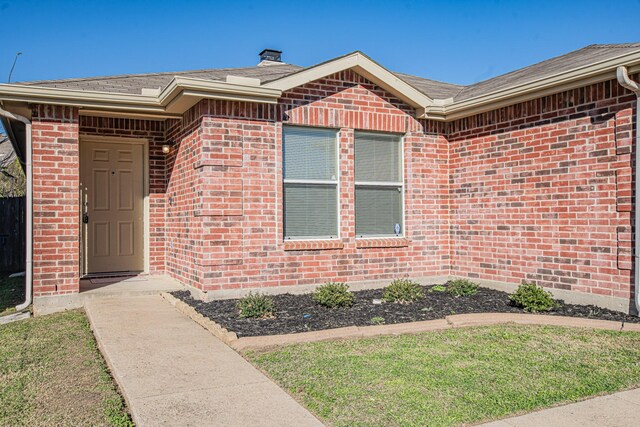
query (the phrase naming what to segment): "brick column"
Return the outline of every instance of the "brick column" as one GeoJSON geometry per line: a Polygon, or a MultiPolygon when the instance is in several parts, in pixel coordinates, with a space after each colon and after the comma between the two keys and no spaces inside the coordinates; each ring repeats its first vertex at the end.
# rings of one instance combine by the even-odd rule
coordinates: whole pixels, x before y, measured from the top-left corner
{"type": "Polygon", "coordinates": [[[80,237],[79,204],[79,139],[78,112],[77,108],[46,105],[35,105],[33,109],[32,121],[33,173],[33,289],[34,297],[79,293],[80,237]]]}

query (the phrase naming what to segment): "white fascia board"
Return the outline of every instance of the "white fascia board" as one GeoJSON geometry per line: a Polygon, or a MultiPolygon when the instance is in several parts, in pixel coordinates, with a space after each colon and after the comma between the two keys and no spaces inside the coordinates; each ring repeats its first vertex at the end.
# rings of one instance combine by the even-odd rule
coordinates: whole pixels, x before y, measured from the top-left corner
{"type": "Polygon", "coordinates": [[[220,94],[241,95],[248,98],[252,97],[263,100],[270,99],[277,99],[281,94],[281,90],[260,86],[239,84],[226,82],[176,76],[171,82],[160,94],[158,98],[161,104],[165,105],[178,93],[189,90],[195,92],[215,94],[220,94]]]}
{"type": "Polygon", "coordinates": [[[278,89],[283,92],[305,84],[351,68],[359,74],[396,96],[401,100],[416,108],[424,107],[432,104],[433,100],[407,83],[385,68],[375,62],[360,52],[350,54],[298,72],[265,84],[261,87],[278,89]]]}
{"type": "Polygon", "coordinates": [[[264,84],[263,87],[278,89],[283,92],[330,75],[354,67],[358,65],[357,54],[353,53],[346,56],[330,61],[305,69],[281,78],[264,84]]]}
{"type": "Polygon", "coordinates": [[[282,92],[280,90],[251,85],[247,85],[193,78],[181,77],[177,76],[171,82],[160,94],[158,98],[161,105],[165,107],[167,112],[182,112],[191,107],[201,99],[216,99],[265,103],[276,103],[282,92]]]}
{"type": "Polygon", "coordinates": [[[37,103],[35,102],[52,103],[59,105],[88,105],[101,106],[115,104],[126,104],[131,106],[146,107],[161,107],[156,96],[90,91],[73,90],[56,88],[10,84],[0,84],[0,99],[11,101],[37,103]]]}

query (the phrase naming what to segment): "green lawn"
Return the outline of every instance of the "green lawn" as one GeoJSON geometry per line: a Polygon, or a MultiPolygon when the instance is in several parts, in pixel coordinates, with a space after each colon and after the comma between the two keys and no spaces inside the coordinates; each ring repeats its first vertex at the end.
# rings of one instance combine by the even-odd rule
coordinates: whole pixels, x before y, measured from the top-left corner
{"type": "Polygon", "coordinates": [[[495,419],[604,393],[640,386],[640,333],[601,331],[540,326],[501,325],[488,327],[455,329],[422,334],[294,345],[262,353],[249,351],[247,357],[324,421],[333,426],[450,426],[495,419]]]}
{"type": "Polygon", "coordinates": [[[0,325],[0,426],[132,426],[129,416],[101,357],[83,311],[76,310],[0,325]]]}
{"type": "Polygon", "coordinates": [[[24,302],[25,289],[24,288],[24,278],[13,278],[11,279],[5,276],[0,273],[0,316],[14,312],[15,312],[15,306],[24,302]]]}

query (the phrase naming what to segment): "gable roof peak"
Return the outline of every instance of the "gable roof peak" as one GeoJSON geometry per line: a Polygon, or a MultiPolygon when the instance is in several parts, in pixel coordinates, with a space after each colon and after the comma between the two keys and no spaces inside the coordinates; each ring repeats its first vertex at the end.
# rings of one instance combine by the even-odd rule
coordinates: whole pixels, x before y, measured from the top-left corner
{"type": "Polygon", "coordinates": [[[351,69],[368,80],[386,90],[401,100],[414,107],[419,108],[433,104],[433,99],[397,75],[382,66],[360,51],[355,51],[298,71],[266,83],[264,87],[286,91],[339,72],[351,69]]]}

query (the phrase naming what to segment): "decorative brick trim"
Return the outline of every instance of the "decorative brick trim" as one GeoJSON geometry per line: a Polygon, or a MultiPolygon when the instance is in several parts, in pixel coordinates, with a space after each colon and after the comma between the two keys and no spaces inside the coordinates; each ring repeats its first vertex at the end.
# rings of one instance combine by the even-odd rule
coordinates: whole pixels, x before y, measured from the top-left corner
{"type": "Polygon", "coordinates": [[[308,241],[284,241],[284,251],[294,251],[317,250],[330,250],[343,249],[344,245],[342,241],[338,240],[312,240],[308,241]]]}
{"type": "Polygon", "coordinates": [[[200,143],[197,149],[200,153],[200,157],[194,162],[194,168],[200,168],[204,166],[216,166],[239,167],[243,166],[243,123],[227,119],[216,119],[209,117],[204,117],[202,121],[200,132],[200,143]]]}
{"type": "Polygon", "coordinates": [[[632,109],[627,109],[616,112],[614,124],[615,128],[616,150],[616,155],[631,154],[633,141],[632,135],[633,131],[633,120],[632,109]]]}
{"type": "Polygon", "coordinates": [[[632,270],[633,266],[632,247],[632,226],[618,226],[616,235],[617,237],[617,265],[619,270],[632,270]]]}
{"type": "Polygon", "coordinates": [[[387,248],[408,247],[410,242],[408,238],[368,238],[364,239],[356,239],[356,248],[387,248]]]}
{"type": "Polygon", "coordinates": [[[631,170],[629,168],[612,171],[615,179],[616,199],[616,208],[618,212],[631,212],[633,208],[633,203],[632,198],[633,194],[632,185],[632,175],[631,170]]]}

